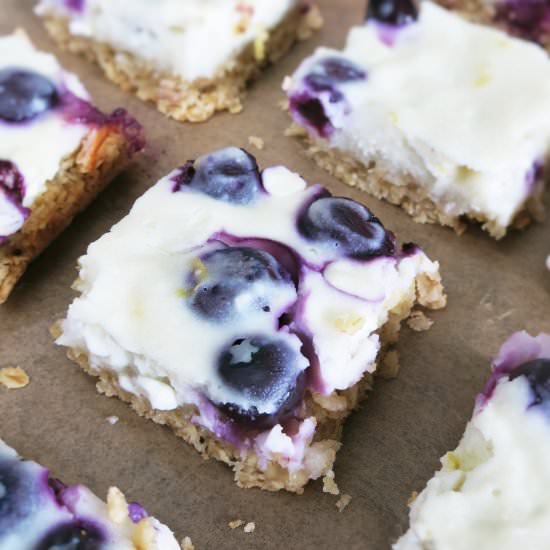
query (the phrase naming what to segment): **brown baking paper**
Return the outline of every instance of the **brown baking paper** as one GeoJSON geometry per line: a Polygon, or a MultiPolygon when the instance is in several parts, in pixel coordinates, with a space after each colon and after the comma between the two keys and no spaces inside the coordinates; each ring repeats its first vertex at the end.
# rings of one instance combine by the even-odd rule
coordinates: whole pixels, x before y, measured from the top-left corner
{"type": "Polygon", "coordinates": [[[66,68],[78,74],[102,110],[125,107],[144,124],[149,142],[147,153],[111,185],[29,269],[6,304],[0,308],[0,367],[21,366],[30,376],[30,384],[22,390],[0,389],[0,436],[24,455],[50,467],[54,475],[69,483],[83,482],[104,498],[110,485],[118,485],[131,500],[137,500],[182,537],[189,534],[198,549],[385,549],[406,527],[407,501],[412,491],[421,489],[438,465],[438,457],[456,445],[472,409],[474,397],[488,376],[488,359],[511,332],[523,328],[534,333],[550,329],[550,274],[543,265],[550,250],[550,222],[536,225],[496,242],[474,227],[460,238],[444,227],[416,225],[403,211],[342,185],[306,159],[298,143],[282,135],[290,120],[279,108],[281,82],[318,43],[342,48],[348,27],[363,20],[364,2],[357,0],[320,0],[326,22],[324,29],[308,42],[302,43],[251,88],[240,115],[219,114],[207,123],[196,125],[173,122],[104,79],[100,70],[75,56],[60,51],[48,37],[33,13],[31,0],[0,0],[0,29],[4,34],[22,25],[38,46],[57,54],[66,68]],[[335,506],[338,497],[322,493],[320,481],[311,483],[303,495],[238,489],[229,468],[214,461],[206,461],[171,431],[137,416],[124,402],[97,394],[94,381],[65,357],[64,350],[53,345],[48,326],[63,315],[74,294],[70,289],[77,259],[89,245],[127,213],[136,198],[168,171],[197,155],[227,145],[245,146],[256,155],[261,166],[283,163],[312,182],[322,182],[335,193],[363,200],[402,241],[417,241],[433,259],[439,259],[449,299],[447,309],[430,315],[436,323],[428,332],[414,333],[405,327],[399,344],[401,369],[397,380],[379,380],[361,409],[349,418],[336,464],[336,478],[342,492],[354,497],[350,505],[340,514],[335,506]],[[241,527],[231,531],[227,522],[238,519],[255,522],[255,532],[245,533],[241,527]],[[263,138],[266,148],[260,152],[247,144],[251,134],[263,138]],[[106,419],[114,414],[120,421],[112,426],[106,419]]]}

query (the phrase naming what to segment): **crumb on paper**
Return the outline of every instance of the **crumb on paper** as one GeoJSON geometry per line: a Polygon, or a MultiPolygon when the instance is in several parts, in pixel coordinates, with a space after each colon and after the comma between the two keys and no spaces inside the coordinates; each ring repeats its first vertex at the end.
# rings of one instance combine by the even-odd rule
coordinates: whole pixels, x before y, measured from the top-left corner
{"type": "Polygon", "coordinates": [[[237,114],[241,112],[242,112],[243,109],[242,104],[238,103],[236,103],[229,108],[229,112],[232,114],[237,114]]]}
{"type": "Polygon", "coordinates": [[[550,270],[550,254],[546,259],[546,260],[545,264],[547,269],[550,270]]]}
{"type": "MultiPolygon", "coordinates": [[[[293,81],[291,76],[287,75],[283,78],[282,89],[285,92],[290,90],[292,86],[293,81]]],[[[288,98],[285,98],[284,102],[288,107],[288,98]]]]}
{"type": "Polygon", "coordinates": [[[18,367],[6,367],[0,369],[0,383],[4,386],[9,389],[19,389],[27,386],[30,380],[28,375],[22,368],[18,367]]]}
{"type": "Polygon", "coordinates": [[[114,425],[119,422],[119,417],[114,415],[112,416],[108,416],[106,419],[106,420],[109,424],[114,425]]]}
{"type": "Polygon", "coordinates": [[[190,537],[185,537],[181,542],[181,549],[184,550],[195,550],[195,548],[190,537]]]}
{"type": "Polygon", "coordinates": [[[290,102],[288,98],[286,98],[279,100],[277,103],[278,107],[283,111],[289,111],[290,106],[290,102]]]}
{"type": "Polygon", "coordinates": [[[107,508],[109,517],[115,524],[121,524],[125,522],[128,517],[128,505],[124,494],[116,487],[110,487],[108,491],[107,500],[107,508]]]}
{"type": "Polygon", "coordinates": [[[307,133],[305,129],[297,124],[293,122],[284,132],[285,137],[303,137],[307,135],[307,133]]]}
{"type": "Polygon", "coordinates": [[[328,493],[334,495],[339,495],[340,491],[337,484],[335,480],[335,475],[333,470],[329,470],[323,478],[323,492],[328,493]]]}
{"type": "Polygon", "coordinates": [[[228,525],[231,529],[235,529],[245,524],[245,521],[244,521],[240,519],[235,519],[237,520],[230,521],[228,524],[228,525]]]}
{"type": "Polygon", "coordinates": [[[399,361],[399,353],[395,350],[389,350],[384,356],[381,363],[377,373],[379,377],[386,379],[393,379],[397,377],[399,370],[400,366],[399,361]]]}
{"type": "Polygon", "coordinates": [[[342,494],[341,496],[336,503],[336,506],[339,512],[342,512],[350,503],[352,499],[351,495],[347,494],[342,494]]]}
{"type": "Polygon", "coordinates": [[[254,532],[255,528],[255,523],[253,522],[248,522],[244,527],[244,529],[243,529],[245,533],[250,533],[254,532]]]}
{"type": "Polygon", "coordinates": [[[426,316],[424,312],[420,310],[413,310],[410,316],[407,321],[407,325],[413,330],[419,332],[428,330],[433,324],[433,320],[427,316],[426,316]]]}
{"type": "Polygon", "coordinates": [[[260,137],[252,135],[248,137],[248,140],[249,144],[255,147],[260,150],[264,150],[265,144],[264,140],[260,137]]]}
{"type": "Polygon", "coordinates": [[[305,40],[309,38],[313,33],[313,31],[319,30],[323,26],[324,22],[322,15],[319,9],[316,5],[312,5],[309,9],[302,21],[298,29],[297,36],[299,40],[305,40]]]}

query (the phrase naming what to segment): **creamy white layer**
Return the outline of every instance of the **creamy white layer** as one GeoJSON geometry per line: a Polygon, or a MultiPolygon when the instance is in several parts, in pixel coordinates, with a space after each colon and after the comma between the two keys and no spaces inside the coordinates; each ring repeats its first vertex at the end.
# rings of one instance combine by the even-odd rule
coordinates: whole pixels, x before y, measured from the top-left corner
{"type": "Polygon", "coordinates": [[[121,52],[128,52],[149,61],[154,69],[168,71],[190,82],[199,78],[211,78],[230,66],[240,52],[249,44],[280,23],[289,11],[298,4],[298,0],[189,0],[183,2],[179,0],[133,0],[131,2],[113,2],[109,0],[84,0],[82,9],[68,9],[65,0],[41,0],[36,10],[41,15],[52,12],[70,17],[70,29],[73,34],[85,36],[110,45],[121,52]]]}
{"type": "MultiPolygon", "coordinates": [[[[420,273],[436,273],[438,268],[419,249],[403,257],[383,257],[366,261],[338,260],[327,265],[326,249],[300,236],[296,224],[299,211],[319,190],[318,186],[308,188],[301,177],[280,166],[263,170],[262,177],[265,192],[251,205],[237,205],[218,200],[188,188],[173,193],[175,171],[161,180],[137,200],[129,215],[89,247],[86,255],[80,259],[78,290],[82,293],[70,307],[57,343],[86,351],[93,369],[110,369],[115,371],[123,388],[132,393],[146,396],[156,410],[170,410],[185,404],[196,404],[200,412],[197,422],[217,433],[216,412],[204,396],[217,403],[235,403],[246,409],[250,405],[245,394],[233,390],[222,382],[217,371],[217,359],[224,344],[247,335],[260,333],[282,338],[298,353],[301,346],[300,339],[277,326],[277,305],[269,316],[261,311],[222,325],[200,319],[185,303],[185,281],[199,249],[212,237],[222,232],[238,238],[266,239],[282,243],[297,252],[307,263],[300,266],[300,281],[297,292],[281,293],[277,299],[281,311],[297,300],[299,305],[296,320],[310,336],[320,363],[319,391],[328,395],[336,389],[345,389],[356,383],[367,370],[373,371],[379,347],[376,331],[387,321],[389,310],[406,297],[414,296],[415,280],[420,273]]],[[[266,445],[303,455],[304,440],[313,436],[315,420],[311,418],[301,432],[292,438],[281,433],[281,426],[274,427],[266,445]]],[[[306,369],[309,363],[303,356],[299,368],[306,369]]],[[[259,412],[273,413],[269,408],[259,412]]]]}
{"type": "MultiPolygon", "coordinates": [[[[36,198],[45,191],[47,182],[57,173],[62,159],[75,150],[88,130],[86,125],[67,121],[55,109],[44,113],[29,121],[21,123],[11,123],[0,120],[0,161],[11,161],[23,176],[25,193],[23,199],[23,207],[31,207],[36,198]]],[[[36,50],[25,33],[21,31],[17,31],[11,35],[0,37],[0,69],[18,68],[33,71],[51,80],[59,90],[67,90],[79,98],[88,99],[88,95],[75,74],[64,72],[54,56],[36,50]]],[[[24,222],[24,216],[20,213],[0,190],[0,237],[8,236],[18,230],[24,222]]]]}
{"type": "MultiPolygon", "coordinates": [[[[512,38],[497,30],[470,23],[426,0],[422,2],[418,21],[399,28],[392,28],[373,21],[352,29],[344,51],[321,48],[304,61],[285,87],[290,97],[306,91],[320,100],[334,130],[325,139],[334,147],[344,150],[368,166],[373,161],[388,174],[388,181],[398,183],[403,175],[411,176],[446,213],[457,216],[466,213],[480,214],[502,226],[508,226],[531,191],[535,165],[544,161],[550,146],[550,60],[546,52],[536,45],[512,38]],[[335,102],[330,90],[312,91],[304,80],[316,64],[329,57],[348,59],[366,72],[366,79],[334,84],[343,95],[343,100],[335,102]]],[[[311,134],[320,139],[313,128],[309,127],[311,134]]]]}
{"type": "MultiPolygon", "coordinates": [[[[550,496],[547,489],[550,483],[550,420],[548,407],[544,405],[532,406],[533,394],[527,379],[523,375],[511,380],[504,374],[498,379],[492,395],[480,397],[477,408],[458,447],[441,458],[442,468],[430,481],[411,506],[409,531],[393,546],[394,550],[482,550],[516,550],[523,547],[532,550],[547,550],[550,537],[550,496]]],[[[550,336],[542,334],[533,339],[524,333],[517,333],[507,343],[494,366],[510,370],[526,361],[540,357],[550,358],[550,336]]]]}

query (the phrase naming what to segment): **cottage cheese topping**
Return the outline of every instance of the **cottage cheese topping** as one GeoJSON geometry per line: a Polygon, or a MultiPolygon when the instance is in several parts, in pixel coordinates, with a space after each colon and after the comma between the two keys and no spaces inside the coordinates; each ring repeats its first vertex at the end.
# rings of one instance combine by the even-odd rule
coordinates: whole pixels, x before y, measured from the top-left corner
{"type": "MultiPolygon", "coordinates": [[[[54,109],[45,112],[29,121],[18,123],[0,120],[0,161],[9,161],[15,166],[23,177],[24,189],[22,207],[31,207],[33,203],[46,189],[46,182],[54,176],[58,170],[61,160],[76,149],[87,131],[87,127],[83,124],[67,121],[54,109]]],[[[49,79],[60,91],[67,90],[79,98],[87,99],[87,94],[82,85],[75,75],[64,72],[53,56],[37,51],[24,33],[16,32],[12,35],[0,37],[0,70],[12,68],[30,70],[49,79]]],[[[4,193],[0,184],[0,237],[5,237],[15,232],[23,223],[24,217],[4,193]]]]}
{"type": "Polygon", "coordinates": [[[294,0],[205,0],[133,0],[129,2],[113,2],[109,0],[84,0],[81,10],[69,10],[64,0],[42,0],[37,8],[40,15],[52,10],[71,17],[70,28],[72,33],[89,37],[150,61],[155,68],[171,72],[187,80],[213,77],[249,44],[266,31],[276,26],[298,2],[294,0]]]}
{"type": "MultiPolygon", "coordinates": [[[[426,187],[432,199],[443,205],[449,214],[458,215],[466,212],[483,213],[503,226],[509,224],[531,189],[534,167],[545,158],[550,144],[550,61],[546,53],[536,45],[508,37],[503,32],[473,24],[429,2],[422,2],[418,21],[394,28],[370,19],[364,26],[352,29],[345,50],[339,51],[321,48],[298,69],[288,87],[291,100],[305,93],[320,100],[331,127],[320,129],[333,146],[349,152],[367,165],[374,159],[391,177],[407,174],[426,187]],[[364,78],[348,77],[333,72],[329,77],[338,79],[336,91],[325,81],[307,79],[326,58],[347,60],[364,73],[364,78]]],[[[308,120],[294,108],[294,118],[308,126],[308,120]]],[[[320,116],[310,110],[306,117],[320,116]]],[[[308,127],[315,134],[315,124],[308,127]]]]}
{"type": "Polygon", "coordinates": [[[514,550],[524,547],[533,550],[547,549],[550,538],[550,497],[547,490],[550,479],[550,422],[548,403],[533,405],[533,391],[526,377],[522,375],[510,380],[508,374],[520,363],[540,357],[550,357],[550,336],[544,334],[533,339],[524,333],[518,333],[512,337],[495,363],[496,383],[490,394],[481,397],[476,411],[457,449],[443,457],[441,469],[411,506],[410,531],[394,545],[394,550],[420,550],[426,548],[437,550],[514,550]]]}

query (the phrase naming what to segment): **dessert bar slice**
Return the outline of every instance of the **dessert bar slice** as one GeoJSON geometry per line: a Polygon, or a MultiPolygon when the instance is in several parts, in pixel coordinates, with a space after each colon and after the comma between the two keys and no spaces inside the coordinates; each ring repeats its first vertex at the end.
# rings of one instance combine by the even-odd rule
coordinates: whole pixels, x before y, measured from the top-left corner
{"type": "Polygon", "coordinates": [[[82,294],[72,302],[65,319],[54,328],[58,344],[69,347],[69,355],[89,373],[100,378],[97,389],[130,402],[138,413],[170,427],[199,451],[231,465],[240,486],[301,492],[306,483],[332,470],[344,420],[368,388],[385,349],[397,339],[400,321],[408,316],[415,302],[434,308],[445,305],[437,266],[415,245],[398,246],[392,233],[364,206],[348,198],[334,197],[320,185],[308,187],[300,176],[279,165],[260,171],[254,158],[242,149],[229,147],[190,161],[158,182],[135,203],[129,215],[91,246],[81,260],[76,289],[82,294]]]}
{"type": "Polygon", "coordinates": [[[11,35],[0,37],[0,303],[4,302],[32,259],[36,257],[128,162],[134,154],[144,147],[141,126],[120,108],[109,115],[103,114],[90,104],[89,96],[75,75],[64,71],[53,56],[36,50],[24,32],[18,31],[11,35]]]}
{"type": "Polygon", "coordinates": [[[400,205],[419,222],[436,222],[463,230],[463,218],[479,221],[494,238],[501,238],[510,226],[521,226],[540,213],[544,166],[550,147],[550,58],[540,47],[488,27],[473,24],[429,1],[422,2],[419,14],[411,0],[392,2],[374,0],[370,3],[366,23],[351,30],[344,51],[321,48],[305,60],[285,85],[297,133],[306,139],[311,154],[319,164],[349,184],[400,205]]]}
{"type": "Polygon", "coordinates": [[[438,3],[448,8],[459,12],[470,20],[495,26],[515,36],[538,43],[548,50],[550,49],[550,3],[546,0],[438,0],[438,3]]]}
{"type": "Polygon", "coordinates": [[[156,0],[153,6],[150,0],[134,0],[130,3],[107,0],[40,0],[36,12],[43,16],[48,30],[55,40],[65,48],[84,55],[100,65],[108,77],[126,90],[132,91],[143,100],[152,101],[160,111],[178,120],[203,121],[219,110],[240,111],[242,94],[248,82],[258,75],[261,68],[282,56],[297,38],[305,38],[322,23],[318,10],[305,0],[173,0],[156,0]]]}
{"type": "Polygon", "coordinates": [[[142,506],[135,502],[127,503],[123,494],[113,486],[109,491],[107,503],[103,502],[83,485],[67,486],[50,476],[48,470],[39,464],[23,459],[0,439],[0,549],[5,550],[63,550],[76,549],[103,550],[179,550],[179,546],[170,529],[148,514],[142,506]]]}
{"type": "Polygon", "coordinates": [[[503,346],[493,364],[493,373],[483,393],[478,397],[473,415],[457,448],[441,459],[442,467],[411,504],[409,531],[393,546],[394,550],[515,550],[522,547],[531,550],[547,550],[550,537],[550,500],[548,494],[550,475],[550,336],[543,333],[534,338],[523,331],[511,336],[503,346]]]}

